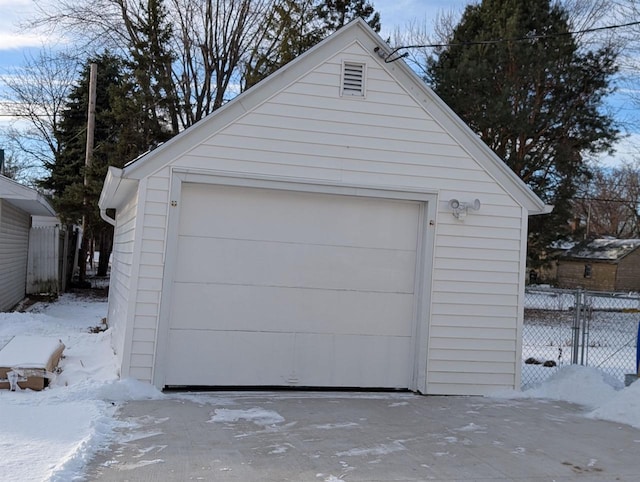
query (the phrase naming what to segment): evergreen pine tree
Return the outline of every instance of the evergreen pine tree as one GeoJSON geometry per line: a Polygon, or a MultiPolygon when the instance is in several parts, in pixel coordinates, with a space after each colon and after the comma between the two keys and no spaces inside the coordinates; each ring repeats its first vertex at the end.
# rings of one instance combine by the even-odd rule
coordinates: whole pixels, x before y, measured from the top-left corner
{"type": "Polygon", "coordinates": [[[89,214],[83,206],[84,195],[92,195],[83,188],[85,173],[89,176],[104,174],[108,163],[113,160],[110,155],[116,128],[111,117],[111,97],[108,92],[112,85],[120,84],[123,80],[120,60],[109,54],[104,54],[91,61],[97,64],[96,120],[95,124],[93,166],[92,172],[86,172],[85,166],[86,136],[89,87],[89,66],[81,72],[79,81],[70,94],[66,107],[63,111],[57,138],[59,151],[54,162],[47,163],[45,167],[49,172],[49,176],[42,180],[41,186],[54,193],[53,203],[65,223],[79,223],[83,215],[89,214]]]}
{"type": "Polygon", "coordinates": [[[325,0],[319,2],[315,9],[317,17],[323,23],[323,32],[325,36],[334,32],[356,18],[363,18],[374,31],[379,32],[381,27],[380,20],[380,14],[376,12],[373,4],[365,0],[325,0]]]}
{"type": "Polygon", "coordinates": [[[485,0],[466,8],[460,22],[453,30],[449,46],[442,48],[429,66],[429,79],[438,95],[485,141],[508,166],[546,202],[556,206],[552,214],[530,218],[529,260],[535,265],[550,242],[568,234],[571,214],[569,201],[575,193],[577,185],[590,173],[584,156],[610,149],[618,133],[613,121],[601,109],[603,99],[610,91],[611,76],[616,72],[616,53],[605,46],[592,52],[580,45],[569,31],[568,15],[561,5],[547,0],[485,0]]]}
{"type": "Polygon", "coordinates": [[[380,29],[380,16],[371,3],[365,0],[283,0],[275,3],[267,22],[270,27],[266,29],[265,38],[257,44],[246,66],[244,74],[244,89],[248,88],[277,70],[327,37],[354,19],[362,17],[377,33],[380,29]]]}
{"type": "Polygon", "coordinates": [[[172,64],[174,57],[170,50],[173,34],[171,25],[168,21],[168,12],[162,0],[149,0],[140,3],[140,10],[137,23],[130,22],[128,26],[133,42],[129,49],[129,56],[126,65],[131,72],[132,80],[130,87],[131,91],[135,94],[137,106],[147,114],[142,117],[146,120],[142,127],[149,140],[149,144],[159,137],[164,137],[167,130],[171,131],[174,136],[179,132],[179,119],[177,95],[172,77],[172,64]]]}
{"type": "Polygon", "coordinates": [[[85,167],[87,115],[89,90],[89,66],[81,72],[77,85],[72,89],[66,107],[63,112],[57,137],[59,148],[55,161],[45,164],[49,174],[39,185],[53,193],[52,203],[66,224],[79,224],[84,220],[86,238],[99,247],[101,255],[97,275],[106,276],[112,238],[112,227],[101,219],[97,205],[108,166],[122,167],[125,163],[145,152],[151,147],[170,138],[170,128],[150,103],[149,91],[140,87],[134,73],[125,68],[125,63],[113,54],[105,53],[90,61],[97,64],[96,101],[96,114],[94,136],[94,147],[91,166],[85,167]]]}

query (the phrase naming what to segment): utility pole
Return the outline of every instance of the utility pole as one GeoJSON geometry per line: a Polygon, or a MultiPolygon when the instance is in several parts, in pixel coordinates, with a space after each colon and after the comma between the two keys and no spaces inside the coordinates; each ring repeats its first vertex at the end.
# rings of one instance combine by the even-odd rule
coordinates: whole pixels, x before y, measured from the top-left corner
{"type": "MultiPolygon", "coordinates": [[[[87,138],[86,143],[85,164],[86,168],[90,168],[92,161],[94,142],[95,121],[96,101],[97,64],[93,63],[90,66],[89,100],[88,107],[87,138]]],[[[84,185],[88,186],[87,172],[85,170],[84,185]]]]}
{"type": "Polygon", "coordinates": [[[585,240],[589,239],[589,235],[591,219],[591,201],[589,201],[588,208],[587,218],[586,223],[586,229],[584,237],[585,240]]]}
{"type": "MultiPolygon", "coordinates": [[[[86,212],[87,206],[87,200],[86,193],[89,183],[88,174],[92,164],[94,144],[95,118],[96,104],[97,64],[93,63],[90,65],[89,94],[87,124],[84,182],[85,192],[83,202],[83,206],[86,212]]],[[[87,224],[86,215],[83,215],[82,226],[82,238],[79,257],[79,282],[82,287],[86,278],[86,264],[88,248],[88,240],[86,234],[87,224]]]]}

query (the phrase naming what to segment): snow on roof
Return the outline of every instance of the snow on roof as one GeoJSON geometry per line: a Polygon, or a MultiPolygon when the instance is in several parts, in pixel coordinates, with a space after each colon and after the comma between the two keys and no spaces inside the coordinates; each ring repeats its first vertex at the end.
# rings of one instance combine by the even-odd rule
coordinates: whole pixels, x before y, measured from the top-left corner
{"type": "Polygon", "coordinates": [[[640,239],[626,239],[602,238],[593,240],[585,244],[581,243],[566,253],[563,257],[609,261],[615,261],[620,259],[640,247],[640,239]]]}
{"type": "Polygon", "coordinates": [[[575,247],[577,243],[575,241],[563,240],[558,240],[551,243],[550,244],[550,248],[554,250],[560,250],[564,251],[569,250],[575,247]]]}

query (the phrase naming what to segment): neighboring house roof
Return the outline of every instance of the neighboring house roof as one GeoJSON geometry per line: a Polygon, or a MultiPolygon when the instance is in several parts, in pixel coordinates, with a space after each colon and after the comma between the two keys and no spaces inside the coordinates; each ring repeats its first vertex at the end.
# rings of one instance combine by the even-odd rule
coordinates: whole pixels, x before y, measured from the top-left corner
{"type": "Polygon", "coordinates": [[[618,261],[626,256],[640,247],[640,239],[623,239],[604,238],[593,240],[587,243],[583,243],[576,246],[564,254],[561,258],[568,259],[574,259],[613,262],[618,261]]]}
{"type": "Polygon", "coordinates": [[[574,248],[578,243],[574,241],[560,240],[558,240],[553,242],[549,244],[549,249],[555,251],[565,251],[565,252],[574,248]]]}
{"type": "Polygon", "coordinates": [[[0,175],[0,198],[31,215],[48,216],[56,216],[56,212],[44,196],[35,190],[20,184],[4,176],[0,175]]]}
{"type": "Polygon", "coordinates": [[[257,107],[316,67],[337,52],[356,42],[363,46],[370,52],[372,61],[378,62],[394,78],[403,86],[404,90],[448,132],[513,198],[531,214],[541,214],[550,212],[552,207],[545,204],[422,80],[402,59],[387,64],[378,54],[389,50],[388,44],[361,19],[356,19],[248,90],[239,95],[216,111],[160,146],[130,162],[122,169],[110,168],[103,189],[99,203],[101,209],[117,208],[133,187],[120,185],[126,180],[140,180],[165,166],[184,153],[185,145],[181,140],[188,135],[188,145],[195,146],[257,107]]]}

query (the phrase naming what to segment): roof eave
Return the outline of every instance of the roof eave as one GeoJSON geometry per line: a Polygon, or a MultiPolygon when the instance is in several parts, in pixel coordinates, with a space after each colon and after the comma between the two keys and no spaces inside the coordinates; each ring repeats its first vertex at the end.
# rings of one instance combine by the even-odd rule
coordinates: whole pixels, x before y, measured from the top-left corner
{"type": "Polygon", "coordinates": [[[118,209],[133,195],[137,188],[138,180],[124,177],[124,170],[110,166],[108,169],[98,203],[100,210],[111,209],[118,209]]]}
{"type": "Polygon", "coordinates": [[[0,198],[31,215],[48,216],[57,216],[56,212],[45,196],[33,189],[22,185],[4,176],[0,176],[0,198]]]}

